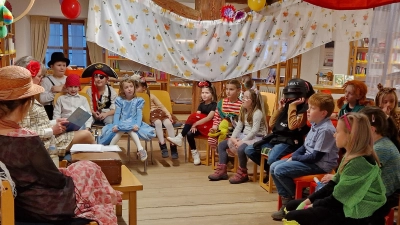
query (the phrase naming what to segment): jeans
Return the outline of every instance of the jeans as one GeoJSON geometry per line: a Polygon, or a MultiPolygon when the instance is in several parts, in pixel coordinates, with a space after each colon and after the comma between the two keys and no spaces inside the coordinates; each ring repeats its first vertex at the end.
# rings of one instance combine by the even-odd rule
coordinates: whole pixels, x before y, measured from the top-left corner
{"type": "Polygon", "coordinates": [[[295,190],[296,186],[293,180],[295,178],[308,175],[317,174],[327,173],[316,165],[312,164],[304,163],[296,161],[289,161],[285,160],[276,161],[271,165],[270,170],[273,179],[277,188],[279,195],[286,198],[292,198],[295,194],[295,190]]]}
{"type": "MultiPolygon", "coordinates": [[[[272,149],[269,154],[267,162],[264,167],[264,170],[268,172],[269,170],[270,165],[284,156],[293,152],[293,150],[290,145],[285,144],[281,143],[281,144],[272,145],[268,143],[267,143],[263,145],[262,145],[261,149],[267,147],[272,149]]],[[[261,158],[261,152],[256,150],[253,146],[254,145],[250,145],[246,147],[245,152],[248,157],[255,163],[260,166],[261,158]]]]}

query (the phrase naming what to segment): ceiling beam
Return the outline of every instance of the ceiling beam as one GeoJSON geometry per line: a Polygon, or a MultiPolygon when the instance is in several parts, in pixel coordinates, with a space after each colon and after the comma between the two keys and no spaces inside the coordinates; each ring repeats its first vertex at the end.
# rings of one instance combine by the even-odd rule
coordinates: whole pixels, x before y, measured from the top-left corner
{"type": "Polygon", "coordinates": [[[182,4],[174,0],[153,0],[153,2],[163,8],[179,15],[183,17],[195,20],[199,20],[201,18],[200,16],[200,12],[196,10],[182,4]]]}

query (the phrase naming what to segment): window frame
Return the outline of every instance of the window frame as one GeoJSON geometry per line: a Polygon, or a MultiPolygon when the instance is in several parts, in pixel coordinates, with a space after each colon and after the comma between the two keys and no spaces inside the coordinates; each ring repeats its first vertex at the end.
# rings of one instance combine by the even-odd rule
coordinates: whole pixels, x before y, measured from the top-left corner
{"type": "MultiPolygon", "coordinates": [[[[83,48],[69,47],[68,38],[69,38],[68,25],[77,24],[81,24],[85,27],[85,21],[83,20],[73,20],[54,18],[50,18],[50,24],[53,23],[58,23],[62,25],[62,32],[63,46],[59,46],[61,47],[64,54],[68,57],[69,55],[69,50],[86,50],[86,66],[87,66],[91,65],[89,53],[89,49],[86,40],[86,46],[83,48]]],[[[53,48],[48,45],[47,44],[47,49],[51,49],[53,48]]],[[[86,36],[86,30],[85,32],[85,38],[86,36]]],[[[60,47],[58,46],[54,46],[58,48],[60,47]]],[[[45,58],[44,61],[46,60],[45,58]]]]}

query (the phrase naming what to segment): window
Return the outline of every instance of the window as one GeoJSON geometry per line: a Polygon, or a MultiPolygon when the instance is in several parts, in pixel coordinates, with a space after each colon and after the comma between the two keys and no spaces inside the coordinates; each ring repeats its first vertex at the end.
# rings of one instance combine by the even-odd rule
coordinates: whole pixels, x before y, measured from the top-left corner
{"type": "Polygon", "coordinates": [[[89,56],[86,41],[84,21],[76,21],[57,19],[50,19],[50,32],[47,50],[46,51],[45,64],[47,65],[51,58],[51,54],[54,52],[63,52],[71,61],[70,65],[81,67],[86,67],[89,63],[89,56]]]}

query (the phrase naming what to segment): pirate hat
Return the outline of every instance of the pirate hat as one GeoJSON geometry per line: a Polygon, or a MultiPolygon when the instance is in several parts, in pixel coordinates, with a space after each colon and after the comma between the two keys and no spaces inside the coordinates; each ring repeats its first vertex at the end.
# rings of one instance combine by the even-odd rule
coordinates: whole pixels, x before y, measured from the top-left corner
{"type": "Polygon", "coordinates": [[[66,63],[66,67],[67,66],[70,64],[70,60],[69,59],[65,57],[63,52],[53,52],[51,56],[51,60],[47,63],[48,67],[52,67],[50,66],[57,62],[61,61],[66,63]]]}
{"type": "Polygon", "coordinates": [[[114,70],[110,67],[107,65],[103,63],[96,63],[89,65],[82,73],[82,78],[86,78],[91,77],[95,74],[96,74],[96,71],[99,72],[99,73],[107,76],[110,77],[118,78],[118,76],[114,70]]]}

